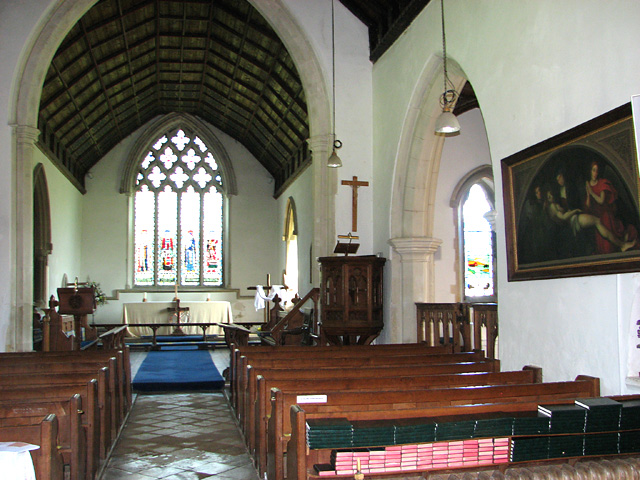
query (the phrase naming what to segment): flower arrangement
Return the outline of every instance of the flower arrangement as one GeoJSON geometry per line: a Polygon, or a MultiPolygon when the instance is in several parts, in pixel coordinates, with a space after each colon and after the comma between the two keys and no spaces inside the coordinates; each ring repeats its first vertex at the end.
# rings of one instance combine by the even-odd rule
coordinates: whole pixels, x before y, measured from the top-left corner
{"type": "Polygon", "coordinates": [[[93,287],[94,291],[94,294],[96,305],[103,305],[107,303],[108,303],[106,294],[101,290],[100,284],[94,281],[91,281],[87,283],[89,287],[93,287]]]}

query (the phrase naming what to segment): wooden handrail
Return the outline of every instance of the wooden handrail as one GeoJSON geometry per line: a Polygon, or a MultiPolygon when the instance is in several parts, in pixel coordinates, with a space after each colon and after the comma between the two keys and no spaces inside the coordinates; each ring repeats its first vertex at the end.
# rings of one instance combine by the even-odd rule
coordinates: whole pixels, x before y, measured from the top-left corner
{"type": "Polygon", "coordinates": [[[293,308],[281,319],[276,322],[270,330],[261,330],[260,335],[264,343],[269,344],[282,345],[287,344],[287,336],[292,335],[308,334],[314,339],[319,338],[318,333],[318,306],[320,291],[317,287],[310,290],[303,298],[296,302],[293,308]],[[311,325],[305,327],[305,316],[301,311],[302,307],[310,300],[314,303],[311,325]],[[307,328],[308,332],[302,330],[307,328]]]}

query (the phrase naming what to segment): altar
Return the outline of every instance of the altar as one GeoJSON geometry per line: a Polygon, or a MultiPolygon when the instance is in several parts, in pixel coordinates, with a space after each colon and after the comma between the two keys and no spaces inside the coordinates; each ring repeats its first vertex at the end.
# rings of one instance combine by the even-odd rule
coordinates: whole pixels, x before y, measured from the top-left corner
{"type": "MultiPolygon", "coordinates": [[[[202,323],[217,323],[222,324],[233,323],[231,304],[227,301],[206,301],[198,302],[180,301],[181,310],[186,309],[181,314],[180,325],[183,332],[188,335],[202,335],[202,328],[188,325],[202,323]]],[[[158,323],[176,323],[175,302],[148,302],[123,303],[123,324],[158,323]]],[[[129,335],[136,337],[152,335],[151,329],[143,327],[128,327],[129,335]]],[[[207,335],[223,335],[221,327],[213,326],[207,329],[207,335]]],[[[169,335],[173,332],[173,327],[162,327],[157,330],[157,335],[169,335]]]]}

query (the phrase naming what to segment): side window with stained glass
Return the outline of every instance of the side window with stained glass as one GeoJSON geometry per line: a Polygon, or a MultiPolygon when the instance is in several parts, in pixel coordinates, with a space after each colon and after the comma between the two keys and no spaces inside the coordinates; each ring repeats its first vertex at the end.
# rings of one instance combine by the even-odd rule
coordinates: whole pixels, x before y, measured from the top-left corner
{"type": "Polygon", "coordinates": [[[469,187],[468,195],[461,206],[462,220],[462,235],[464,274],[464,297],[468,300],[495,300],[494,279],[494,234],[490,223],[488,219],[493,211],[486,192],[478,182],[469,187]]]}
{"type": "Polygon", "coordinates": [[[175,128],[156,139],[140,162],[136,180],[134,208],[134,247],[135,251],[134,282],[135,286],[223,286],[223,261],[222,257],[225,195],[221,171],[209,147],[194,133],[181,128],[175,128]]]}

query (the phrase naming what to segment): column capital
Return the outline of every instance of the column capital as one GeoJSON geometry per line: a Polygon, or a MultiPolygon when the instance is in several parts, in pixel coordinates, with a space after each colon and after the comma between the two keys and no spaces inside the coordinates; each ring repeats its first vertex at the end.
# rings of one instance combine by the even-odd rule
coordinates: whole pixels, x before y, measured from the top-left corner
{"type": "Polygon", "coordinates": [[[16,140],[20,144],[24,144],[35,145],[38,140],[40,133],[39,129],[35,127],[28,125],[19,125],[13,124],[11,126],[14,131],[16,140]]]}
{"type": "Polygon", "coordinates": [[[496,230],[496,222],[498,214],[496,210],[491,210],[484,214],[484,218],[489,222],[491,229],[494,233],[496,230]]]}
{"type": "Polygon", "coordinates": [[[430,237],[398,237],[389,240],[388,242],[401,257],[401,262],[420,261],[427,262],[438,249],[442,243],[441,239],[430,237]]]}
{"type": "Polygon", "coordinates": [[[326,134],[324,135],[315,135],[307,139],[307,142],[312,153],[316,150],[326,152],[331,151],[333,144],[333,134],[326,134]]]}

